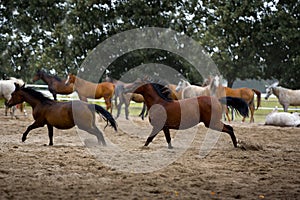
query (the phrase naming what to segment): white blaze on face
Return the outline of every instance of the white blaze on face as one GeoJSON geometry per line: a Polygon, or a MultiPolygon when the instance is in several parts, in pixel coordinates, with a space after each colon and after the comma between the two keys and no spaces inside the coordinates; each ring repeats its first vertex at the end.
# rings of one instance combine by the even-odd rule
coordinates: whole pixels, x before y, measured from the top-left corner
{"type": "Polygon", "coordinates": [[[69,82],[69,76],[68,76],[65,82],[66,86],[69,82]]]}

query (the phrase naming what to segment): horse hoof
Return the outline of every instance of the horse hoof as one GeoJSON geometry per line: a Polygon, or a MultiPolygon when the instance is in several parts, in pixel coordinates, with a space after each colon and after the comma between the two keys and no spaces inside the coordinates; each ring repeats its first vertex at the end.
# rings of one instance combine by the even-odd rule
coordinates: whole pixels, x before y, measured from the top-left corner
{"type": "Polygon", "coordinates": [[[49,143],[49,146],[53,146],[53,143],[49,143]]]}

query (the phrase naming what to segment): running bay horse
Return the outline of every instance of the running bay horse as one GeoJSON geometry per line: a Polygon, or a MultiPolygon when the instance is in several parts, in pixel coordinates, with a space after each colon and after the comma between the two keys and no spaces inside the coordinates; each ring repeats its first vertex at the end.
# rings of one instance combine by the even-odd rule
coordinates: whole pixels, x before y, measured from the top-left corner
{"type": "Polygon", "coordinates": [[[127,87],[126,91],[140,94],[144,96],[146,106],[149,113],[149,120],[153,128],[150,135],[143,146],[148,146],[159,132],[163,130],[166,140],[168,144],[168,148],[172,148],[170,133],[169,129],[186,129],[194,126],[203,121],[206,127],[219,131],[225,132],[229,134],[232,140],[234,147],[237,147],[237,141],[232,126],[221,123],[222,112],[222,108],[221,104],[227,103],[229,106],[233,106],[233,108],[238,110],[241,115],[246,117],[248,114],[248,107],[245,101],[239,98],[225,97],[218,99],[216,97],[206,96],[202,96],[180,100],[174,100],[169,98],[170,92],[168,88],[161,84],[150,82],[148,78],[142,80],[138,79],[129,87],[127,87]]]}
{"type": "Polygon", "coordinates": [[[74,89],[73,84],[65,85],[65,79],[60,79],[60,78],[56,76],[52,76],[41,70],[38,70],[34,76],[32,80],[34,82],[41,79],[42,80],[48,85],[48,90],[52,93],[54,100],[57,100],[57,94],[70,94],[74,92],[74,89]]]}
{"type": "Polygon", "coordinates": [[[115,85],[113,83],[107,82],[98,83],[98,84],[87,81],[76,76],[72,74],[69,74],[67,80],[65,81],[65,85],[74,84],[74,88],[77,93],[78,93],[80,100],[87,102],[87,98],[97,99],[104,98],[106,106],[106,109],[110,111],[110,113],[112,113],[112,109],[111,100],[114,94],[115,89],[115,85]]]}
{"type": "Polygon", "coordinates": [[[21,103],[25,101],[31,106],[33,110],[32,112],[35,122],[29,126],[23,134],[22,139],[23,143],[25,141],[28,134],[31,130],[47,125],[48,129],[49,145],[53,145],[53,127],[60,129],[69,129],[75,126],[75,122],[79,129],[84,130],[97,137],[99,143],[106,145],[103,135],[103,133],[99,130],[95,124],[95,112],[102,115],[105,120],[117,131],[116,123],[111,114],[100,106],[95,104],[89,104],[85,102],[80,101],[58,102],[50,99],[46,97],[41,93],[30,88],[25,88],[24,85],[21,87],[17,84],[15,84],[15,91],[11,95],[11,97],[7,104],[9,106],[13,106],[17,104],[21,103]],[[76,117],[74,120],[74,115],[76,117]]]}
{"type": "Polygon", "coordinates": [[[271,94],[273,94],[278,98],[279,102],[283,107],[284,111],[287,112],[290,105],[293,106],[300,106],[300,90],[293,90],[278,86],[278,84],[280,83],[276,82],[269,86],[266,86],[266,92],[267,94],[265,98],[267,100],[271,94]]]}

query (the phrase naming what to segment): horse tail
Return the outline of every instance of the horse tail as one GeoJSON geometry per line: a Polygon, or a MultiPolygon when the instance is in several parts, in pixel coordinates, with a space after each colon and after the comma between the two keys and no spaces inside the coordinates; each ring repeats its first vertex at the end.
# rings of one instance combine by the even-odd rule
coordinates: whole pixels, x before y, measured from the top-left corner
{"type": "Polygon", "coordinates": [[[218,100],[223,104],[228,106],[237,111],[238,111],[238,113],[244,117],[248,117],[249,113],[249,110],[248,105],[245,100],[244,100],[241,98],[239,98],[227,96],[228,97],[223,97],[218,100]]]}
{"type": "Polygon", "coordinates": [[[115,130],[116,132],[117,130],[117,124],[115,120],[109,112],[102,107],[96,104],[89,104],[89,106],[90,108],[94,106],[95,107],[95,111],[99,114],[101,114],[104,119],[107,123],[107,125],[104,127],[106,128],[108,124],[109,122],[110,126],[112,126],[115,130]]]}
{"type": "Polygon", "coordinates": [[[257,106],[256,110],[257,110],[261,103],[261,92],[255,89],[251,89],[253,90],[253,93],[254,91],[257,96],[257,106]]]}

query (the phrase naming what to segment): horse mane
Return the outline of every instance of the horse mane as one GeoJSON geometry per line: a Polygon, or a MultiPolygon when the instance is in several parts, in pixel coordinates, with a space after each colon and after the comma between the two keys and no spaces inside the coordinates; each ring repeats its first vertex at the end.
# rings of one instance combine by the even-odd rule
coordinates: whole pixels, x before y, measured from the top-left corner
{"type": "Polygon", "coordinates": [[[61,82],[63,80],[61,78],[55,75],[52,77],[56,80],[61,82]]]}
{"type": "Polygon", "coordinates": [[[48,103],[48,104],[54,101],[49,98],[43,95],[41,92],[37,91],[30,87],[25,87],[27,88],[22,88],[22,92],[23,91],[34,97],[38,99],[43,103],[48,103]]]}
{"type": "Polygon", "coordinates": [[[165,85],[167,84],[157,83],[150,83],[151,85],[160,97],[169,102],[173,101],[173,99],[171,97],[171,93],[170,89],[165,85]]]}
{"type": "Polygon", "coordinates": [[[47,72],[43,70],[39,70],[37,73],[43,74],[43,75],[54,78],[56,80],[61,82],[63,80],[61,78],[56,75],[52,75],[47,73],[47,72]]]}

